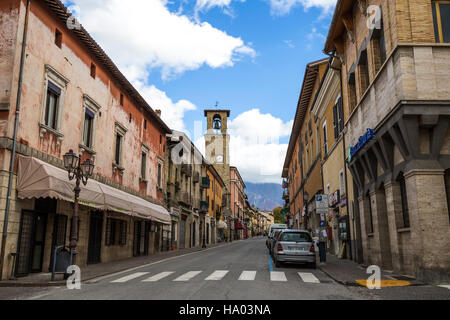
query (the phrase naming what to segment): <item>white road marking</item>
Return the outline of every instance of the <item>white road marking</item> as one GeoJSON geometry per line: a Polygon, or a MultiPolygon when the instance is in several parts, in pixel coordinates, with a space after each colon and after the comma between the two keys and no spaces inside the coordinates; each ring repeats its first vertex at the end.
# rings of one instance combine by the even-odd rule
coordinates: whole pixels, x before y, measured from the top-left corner
{"type": "Polygon", "coordinates": [[[287,281],[287,279],[284,272],[272,271],[270,273],[270,280],[273,281],[287,281]]]}
{"type": "Polygon", "coordinates": [[[251,281],[255,280],[256,275],[256,271],[243,271],[240,276],[238,280],[243,281],[251,281]]]}
{"type": "Polygon", "coordinates": [[[439,287],[441,287],[445,288],[450,289],[450,285],[439,285],[439,287]]]}
{"type": "Polygon", "coordinates": [[[137,278],[145,275],[149,273],[150,272],[138,272],[131,274],[127,276],[117,279],[113,281],[110,282],[112,283],[123,283],[137,278]]]}
{"type": "Polygon", "coordinates": [[[202,272],[203,271],[190,271],[173,280],[174,281],[188,281],[202,272]]]}
{"type": "Polygon", "coordinates": [[[312,274],[313,273],[308,273],[298,272],[299,275],[304,282],[309,283],[320,283],[319,279],[312,274]]]}
{"type": "Polygon", "coordinates": [[[225,275],[230,271],[226,270],[218,270],[214,272],[204,280],[211,280],[216,281],[220,280],[225,277],[225,275]]]}
{"type": "Polygon", "coordinates": [[[168,276],[174,273],[175,272],[162,272],[160,273],[155,275],[148,278],[144,280],[142,281],[144,282],[155,282],[167,277],[168,276]]]}

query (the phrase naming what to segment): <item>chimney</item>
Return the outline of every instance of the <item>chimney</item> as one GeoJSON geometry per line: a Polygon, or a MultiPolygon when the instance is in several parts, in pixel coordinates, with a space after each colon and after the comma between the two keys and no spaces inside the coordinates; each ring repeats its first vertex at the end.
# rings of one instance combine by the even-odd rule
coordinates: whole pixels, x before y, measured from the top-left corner
{"type": "Polygon", "coordinates": [[[155,111],[158,116],[161,117],[161,110],[160,109],[156,109],[155,111]]]}

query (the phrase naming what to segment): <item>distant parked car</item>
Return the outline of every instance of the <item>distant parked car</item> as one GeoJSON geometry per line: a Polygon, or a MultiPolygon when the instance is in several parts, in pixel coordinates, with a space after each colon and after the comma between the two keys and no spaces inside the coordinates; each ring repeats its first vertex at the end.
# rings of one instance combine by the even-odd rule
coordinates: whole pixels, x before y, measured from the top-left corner
{"type": "Polygon", "coordinates": [[[278,236],[283,229],[277,229],[273,230],[273,236],[271,238],[269,242],[269,248],[268,246],[269,252],[272,256],[273,255],[273,251],[274,245],[278,236]]]}
{"type": "Polygon", "coordinates": [[[276,267],[280,267],[282,263],[305,263],[309,266],[315,269],[316,267],[316,254],[314,241],[308,231],[304,230],[290,230],[284,229],[276,237],[272,249],[272,256],[275,263],[276,267]]]}

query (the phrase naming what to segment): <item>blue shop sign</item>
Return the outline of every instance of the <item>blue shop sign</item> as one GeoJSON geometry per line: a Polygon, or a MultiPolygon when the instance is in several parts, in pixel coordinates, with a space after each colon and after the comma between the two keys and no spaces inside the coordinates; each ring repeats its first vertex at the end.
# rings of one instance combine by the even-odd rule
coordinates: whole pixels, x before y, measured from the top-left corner
{"type": "Polygon", "coordinates": [[[374,134],[373,129],[367,129],[366,133],[362,136],[360,137],[358,141],[354,146],[349,148],[349,153],[348,162],[351,162],[354,155],[362,149],[374,136],[374,134]]]}

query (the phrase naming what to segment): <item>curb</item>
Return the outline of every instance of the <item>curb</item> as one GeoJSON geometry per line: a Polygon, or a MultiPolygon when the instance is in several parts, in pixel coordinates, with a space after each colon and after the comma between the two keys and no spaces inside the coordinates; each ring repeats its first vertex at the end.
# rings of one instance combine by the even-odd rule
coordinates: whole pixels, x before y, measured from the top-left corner
{"type": "MultiPolygon", "coordinates": [[[[52,287],[58,287],[65,286],[67,282],[65,279],[64,281],[44,282],[0,282],[0,288],[15,288],[22,287],[26,288],[33,287],[39,288],[52,287]]],[[[125,268],[89,277],[81,280],[81,284],[91,280],[98,278],[125,271],[130,269],[130,266],[125,268]]],[[[204,248],[200,248],[197,250],[188,253],[192,253],[201,252],[210,249],[230,245],[234,243],[246,240],[251,240],[249,239],[241,239],[239,240],[234,240],[231,242],[225,242],[221,244],[210,247],[204,248]]],[[[174,255],[173,257],[169,257],[151,262],[152,263],[164,260],[170,258],[174,258],[183,254],[178,255],[174,255]]]]}
{"type": "Polygon", "coordinates": [[[350,286],[359,287],[362,286],[355,281],[354,282],[352,281],[340,280],[335,277],[330,273],[322,268],[322,267],[318,265],[318,269],[319,269],[336,282],[340,284],[346,286],[350,286]]]}

